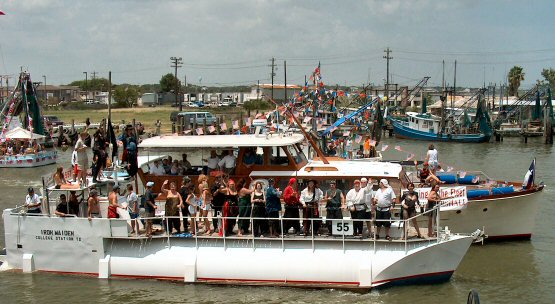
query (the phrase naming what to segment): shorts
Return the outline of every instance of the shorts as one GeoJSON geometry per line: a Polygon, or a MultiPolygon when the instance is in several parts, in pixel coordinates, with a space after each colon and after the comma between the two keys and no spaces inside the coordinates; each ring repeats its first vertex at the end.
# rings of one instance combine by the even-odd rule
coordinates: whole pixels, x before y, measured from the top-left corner
{"type": "Polygon", "coordinates": [[[363,219],[368,219],[369,221],[372,217],[372,216],[371,212],[367,211],[365,211],[363,215],[363,219]]]}
{"type": "Polygon", "coordinates": [[[139,217],[139,213],[130,213],[130,218],[133,219],[137,219],[139,217]]]}
{"type": "MultiPolygon", "coordinates": [[[[428,201],[428,203],[426,207],[426,211],[432,210],[436,205],[436,204],[437,203],[428,201]]],[[[427,213],[427,216],[431,217],[435,217],[437,214],[437,209],[435,209],[432,211],[427,213]]]]}
{"type": "Polygon", "coordinates": [[[196,214],[196,206],[189,205],[188,208],[189,213],[191,216],[195,216],[196,214]]]}
{"type": "Polygon", "coordinates": [[[74,175],[78,175],[79,171],[79,167],[76,163],[73,167],[73,173],[74,175]]]}
{"type": "Polygon", "coordinates": [[[208,211],[212,210],[212,205],[210,204],[206,204],[205,206],[201,206],[201,209],[204,211],[208,211]]]}
{"type": "Polygon", "coordinates": [[[434,161],[431,161],[427,164],[429,164],[429,169],[432,170],[436,170],[438,166],[438,163],[434,161]]]}
{"type": "Polygon", "coordinates": [[[388,209],[388,211],[381,211],[377,210],[376,213],[376,218],[375,225],[378,227],[382,227],[382,226],[386,227],[390,227],[391,226],[391,222],[389,221],[383,221],[384,220],[390,220],[391,218],[391,213],[388,209]],[[380,220],[382,220],[381,221],[377,221],[380,220]]]}

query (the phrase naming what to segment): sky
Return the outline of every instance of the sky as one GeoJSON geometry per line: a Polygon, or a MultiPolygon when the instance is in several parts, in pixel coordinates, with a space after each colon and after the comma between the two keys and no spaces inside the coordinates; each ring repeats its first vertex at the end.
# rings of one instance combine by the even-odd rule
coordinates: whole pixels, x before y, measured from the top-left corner
{"type": "Polygon", "coordinates": [[[287,83],[302,84],[320,62],[323,81],[328,85],[340,84],[358,86],[369,83],[383,86],[386,76],[385,48],[391,48],[390,83],[412,86],[425,76],[431,77],[427,85],[441,85],[444,60],[446,82],[452,86],[454,75],[454,61],[457,60],[456,85],[475,87],[504,82],[511,67],[517,65],[524,67],[525,79],[521,87],[531,87],[541,76],[541,69],[555,67],[555,42],[553,38],[555,1],[407,0],[344,0],[340,1],[260,0],[212,0],[190,1],[150,0],[0,0],[0,10],[6,14],[0,17],[0,75],[16,76],[22,68],[30,72],[34,81],[44,81],[44,75],[48,84],[65,84],[88,77],[107,77],[111,70],[113,83],[147,84],[158,83],[163,74],[174,73],[169,57],[181,57],[184,63],[178,70],[178,78],[188,83],[206,86],[252,85],[258,83],[270,83],[271,58],[275,58],[277,70],[274,83],[283,83],[287,72],[287,83]]]}

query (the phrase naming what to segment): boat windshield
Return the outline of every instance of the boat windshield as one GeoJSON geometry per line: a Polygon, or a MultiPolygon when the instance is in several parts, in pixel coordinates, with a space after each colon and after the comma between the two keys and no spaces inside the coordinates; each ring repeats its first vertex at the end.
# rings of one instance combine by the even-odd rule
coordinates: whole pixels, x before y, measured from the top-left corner
{"type": "Polygon", "coordinates": [[[294,145],[286,146],[289,152],[292,156],[295,161],[296,164],[299,164],[307,161],[307,159],[301,148],[300,148],[298,144],[294,145]]]}

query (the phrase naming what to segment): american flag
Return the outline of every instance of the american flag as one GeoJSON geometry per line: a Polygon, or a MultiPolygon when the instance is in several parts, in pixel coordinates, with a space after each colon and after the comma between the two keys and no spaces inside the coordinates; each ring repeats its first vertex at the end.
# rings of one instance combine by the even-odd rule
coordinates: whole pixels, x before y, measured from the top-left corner
{"type": "Polygon", "coordinates": [[[232,126],[234,130],[239,129],[239,124],[238,120],[234,120],[236,121],[233,121],[232,126]]]}
{"type": "Polygon", "coordinates": [[[382,152],[386,151],[389,147],[389,145],[383,145],[381,151],[382,152]]]}
{"type": "Polygon", "coordinates": [[[203,135],[204,133],[202,128],[197,128],[196,131],[197,135],[203,135]]]}
{"type": "Polygon", "coordinates": [[[350,136],[350,131],[348,130],[346,131],[344,131],[343,136],[345,137],[350,136]]]}
{"type": "Polygon", "coordinates": [[[466,176],[466,172],[465,171],[461,171],[458,173],[460,178],[464,178],[466,176]]]}
{"type": "Polygon", "coordinates": [[[308,116],[304,118],[303,122],[306,123],[310,122],[312,118],[313,117],[308,116]]]}
{"type": "Polygon", "coordinates": [[[247,118],[246,119],[246,125],[250,127],[251,125],[251,118],[249,117],[247,118]]]}
{"type": "Polygon", "coordinates": [[[376,145],[376,141],[374,140],[370,140],[370,144],[371,146],[375,146],[376,145]]]}
{"type": "Polygon", "coordinates": [[[220,124],[220,128],[223,130],[227,130],[227,124],[224,122],[220,124]]]}
{"type": "Polygon", "coordinates": [[[216,128],[213,126],[209,126],[208,129],[209,133],[212,133],[216,131],[216,128]]]}
{"type": "Polygon", "coordinates": [[[182,132],[185,134],[189,134],[193,131],[189,129],[190,130],[186,130],[182,132]]]}
{"type": "Polygon", "coordinates": [[[398,151],[402,151],[401,147],[398,145],[393,148],[398,151]]]}
{"type": "Polygon", "coordinates": [[[414,158],[415,155],[411,153],[410,152],[408,156],[405,160],[405,161],[409,161],[414,158]]]}
{"type": "Polygon", "coordinates": [[[362,136],[357,134],[355,138],[355,142],[358,143],[360,143],[362,139],[362,136]]]}

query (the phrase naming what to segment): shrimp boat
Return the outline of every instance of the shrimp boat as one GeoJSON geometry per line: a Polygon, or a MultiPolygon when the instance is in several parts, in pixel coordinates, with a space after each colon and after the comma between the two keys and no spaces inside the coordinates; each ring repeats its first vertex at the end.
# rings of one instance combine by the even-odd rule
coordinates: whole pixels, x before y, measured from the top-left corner
{"type": "Polygon", "coordinates": [[[47,165],[56,163],[57,159],[57,151],[53,149],[42,149],[41,146],[48,145],[51,137],[46,131],[39,103],[38,102],[35,88],[31,80],[30,74],[22,72],[19,77],[19,81],[15,89],[8,100],[2,107],[0,111],[0,121],[2,125],[0,136],[0,168],[27,168],[47,165]]]}
{"type": "MultiPolygon", "coordinates": [[[[139,278],[162,279],[194,283],[233,284],[359,289],[364,290],[388,285],[447,281],[457,268],[476,236],[455,234],[437,225],[438,237],[423,239],[393,240],[353,237],[353,219],[347,218],[332,220],[333,236],[323,236],[314,231],[308,236],[291,235],[282,230],[279,236],[274,238],[249,236],[175,235],[166,232],[149,238],[139,235],[129,235],[129,224],[127,219],[57,217],[48,215],[32,216],[21,212],[22,208],[12,208],[3,211],[8,266],[26,272],[39,271],[84,274],[105,278],[139,278]]],[[[400,191],[405,174],[401,164],[353,161],[328,161],[323,155],[320,161],[311,162],[306,159],[300,145],[304,138],[303,134],[281,134],[257,135],[162,136],[146,139],[139,146],[142,156],[148,158],[153,151],[189,152],[193,163],[193,150],[199,160],[204,156],[202,150],[223,149],[238,149],[238,160],[232,178],[242,177],[252,181],[273,177],[281,187],[291,177],[296,177],[301,185],[310,180],[318,180],[327,186],[326,180],[336,179],[340,188],[347,190],[352,186],[352,180],[361,176],[389,179],[396,192],[400,191]],[[248,147],[252,151],[254,146],[257,160],[252,164],[244,164],[243,159],[248,147]]],[[[148,165],[142,165],[139,174],[143,181],[153,181],[157,184],[164,178],[178,183],[183,176],[153,176],[148,171],[148,165]]],[[[396,220],[394,224],[406,227],[407,220],[396,220]]],[[[156,220],[166,220],[165,214],[157,212],[156,220]]],[[[280,215],[279,224],[283,228],[283,219],[280,215]]],[[[191,169],[202,172],[201,166],[191,169]]],[[[160,155],[152,155],[153,159],[159,159],[160,155]]],[[[191,179],[198,177],[190,174],[191,179]]]]}

